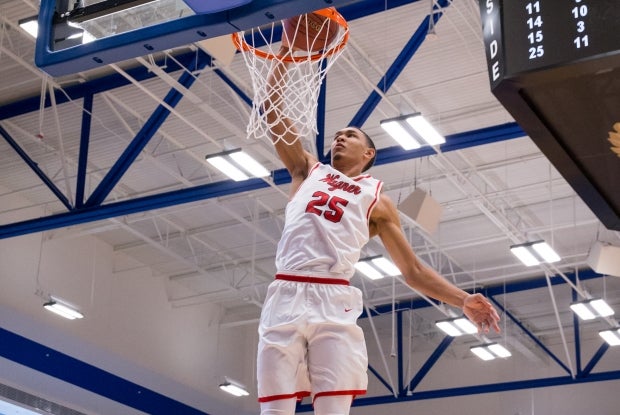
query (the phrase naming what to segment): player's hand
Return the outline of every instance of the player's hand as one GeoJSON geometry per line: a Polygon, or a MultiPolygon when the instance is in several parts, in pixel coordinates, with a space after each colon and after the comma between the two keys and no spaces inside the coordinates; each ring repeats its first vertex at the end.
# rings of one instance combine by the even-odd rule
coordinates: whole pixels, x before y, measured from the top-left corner
{"type": "Polygon", "coordinates": [[[490,302],[480,293],[470,295],[465,298],[463,308],[463,312],[477,327],[479,333],[488,333],[492,327],[496,332],[500,333],[500,328],[498,324],[500,318],[496,310],[490,302]]]}

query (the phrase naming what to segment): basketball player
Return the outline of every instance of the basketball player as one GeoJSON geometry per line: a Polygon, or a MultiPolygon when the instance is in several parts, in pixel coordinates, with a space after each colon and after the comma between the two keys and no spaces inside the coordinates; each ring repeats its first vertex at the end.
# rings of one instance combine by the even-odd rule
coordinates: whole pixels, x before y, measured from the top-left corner
{"type": "MultiPolygon", "coordinates": [[[[271,72],[268,84],[270,98],[263,105],[277,153],[292,177],[289,202],[286,209],[285,225],[276,256],[277,276],[269,287],[260,320],[257,373],[261,415],[294,415],[297,400],[312,395],[315,415],[348,415],[353,396],[365,394],[367,384],[367,358],[364,336],[356,321],[363,309],[361,290],[348,285],[362,248],[371,237],[378,236],[408,284],[426,295],[459,308],[478,328],[480,332],[499,331],[497,311],[481,294],[469,294],[453,285],[418,260],[403,233],[395,204],[381,192],[382,182],[364,173],[374,162],[376,151],[370,138],[358,127],[345,127],[334,134],[331,146],[331,165],[323,165],[310,153],[304,150],[291,120],[282,116],[280,80],[285,79],[288,63],[280,61],[271,72]]],[[[291,52],[284,44],[280,56],[291,52]]]]}

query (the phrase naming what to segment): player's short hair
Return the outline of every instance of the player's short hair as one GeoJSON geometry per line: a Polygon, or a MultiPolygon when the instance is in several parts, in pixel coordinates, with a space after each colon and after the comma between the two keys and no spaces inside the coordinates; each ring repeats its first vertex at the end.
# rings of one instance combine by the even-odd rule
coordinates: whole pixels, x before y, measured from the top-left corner
{"type": "Polygon", "coordinates": [[[371,168],[374,164],[376,159],[376,149],[375,145],[373,141],[367,133],[360,128],[355,126],[351,126],[359,130],[364,136],[366,140],[367,144],[368,147],[374,149],[375,153],[371,160],[363,167],[362,172],[364,172],[371,168]]]}

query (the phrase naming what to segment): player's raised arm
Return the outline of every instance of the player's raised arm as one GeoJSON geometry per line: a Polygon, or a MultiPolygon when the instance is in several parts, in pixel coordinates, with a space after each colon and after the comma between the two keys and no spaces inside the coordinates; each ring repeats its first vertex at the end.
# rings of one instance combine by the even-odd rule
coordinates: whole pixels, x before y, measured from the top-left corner
{"type": "MultiPolygon", "coordinates": [[[[269,75],[267,86],[267,98],[263,103],[263,107],[273,143],[280,158],[293,178],[293,185],[297,181],[302,180],[306,177],[309,169],[317,160],[308,152],[304,150],[297,129],[292,120],[285,115],[285,108],[286,102],[284,96],[286,86],[289,80],[288,67],[291,63],[279,59],[269,75]]],[[[287,56],[293,52],[287,45],[283,45],[280,51],[281,56],[287,56]]]]}

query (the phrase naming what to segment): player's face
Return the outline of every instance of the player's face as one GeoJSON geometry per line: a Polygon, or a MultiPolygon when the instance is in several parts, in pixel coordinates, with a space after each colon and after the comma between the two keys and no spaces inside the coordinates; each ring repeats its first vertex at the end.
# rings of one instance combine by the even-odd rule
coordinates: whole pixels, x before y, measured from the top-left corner
{"type": "Polygon", "coordinates": [[[336,162],[337,163],[345,161],[345,160],[350,163],[363,162],[365,163],[366,156],[369,150],[368,144],[363,132],[356,128],[352,127],[348,127],[337,131],[331,145],[332,163],[336,162]]]}

